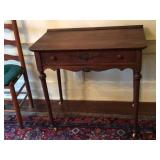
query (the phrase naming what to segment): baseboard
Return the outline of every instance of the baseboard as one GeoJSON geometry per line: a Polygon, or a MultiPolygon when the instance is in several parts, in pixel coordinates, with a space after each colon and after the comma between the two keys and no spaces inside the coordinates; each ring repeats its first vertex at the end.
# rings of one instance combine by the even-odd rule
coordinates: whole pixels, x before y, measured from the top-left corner
{"type": "MultiPolygon", "coordinates": [[[[132,102],[118,101],[90,101],[70,100],[65,100],[61,106],[58,102],[60,101],[55,101],[51,100],[51,103],[53,111],[57,113],[88,113],[88,114],[92,113],[105,114],[109,114],[114,115],[112,114],[127,115],[133,115],[134,111],[134,108],[131,107],[132,102]]],[[[156,116],[156,102],[140,102],[140,110],[139,114],[145,116],[156,116]]],[[[29,107],[28,108],[29,104],[28,100],[27,100],[22,109],[24,111],[28,111],[28,112],[32,111],[39,112],[47,112],[47,108],[44,99],[34,99],[34,103],[35,107],[33,109],[29,107]]],[[[5,100],[5,103],[11,104],[13,102],[10,100],[5,100]]]]}

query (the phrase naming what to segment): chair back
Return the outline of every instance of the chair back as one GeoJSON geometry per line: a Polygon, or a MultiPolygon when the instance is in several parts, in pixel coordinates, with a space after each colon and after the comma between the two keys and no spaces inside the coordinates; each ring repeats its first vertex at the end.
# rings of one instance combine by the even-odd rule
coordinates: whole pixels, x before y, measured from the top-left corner
{"type": "Polygon", "coordinates": [[[16,20],[12,20],[11,23],[12,24],[4,24],[4,29],[7,29],[13,31],[14,35],[14,38],[16,39],[12,40],[4,39],[4,45],[8,45],[15,46],[17,50],[18,54],[19,55],[12,55],[8,53],[4,53],[4,60],[14,60],[19,61],[22,67],[25,68],[26,68],[25,66],[24,55],[23,57],[23,52],[20,39],[19,33],[16,20]]]}

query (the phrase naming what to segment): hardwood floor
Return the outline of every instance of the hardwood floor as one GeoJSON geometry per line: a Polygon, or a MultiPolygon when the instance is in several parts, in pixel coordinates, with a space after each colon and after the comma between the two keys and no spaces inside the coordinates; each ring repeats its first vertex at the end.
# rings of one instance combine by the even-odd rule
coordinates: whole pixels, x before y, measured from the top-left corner
{"type": "MultiPolygon", "coordinates": [[[[68,100],[64,100],[63,104],[59,104],[59,101],[53,101],[52,99],[51,103],[52,109],[54,115],[69,115],[73,114],[74,115],[82,115],[107,116],[113,116],[117,117],[117,115],[120,117],[132,117],[133,115],[134,108],[132,107],[131,102],[125,102],[105,101],[84,101],[68,100]]],[[[156,103],[148,102],[144,102],[140,103],[140,114],[139,112],[140,117],[150,117],[155,118],[156,116],[156,103]]],[[[21,109],[22,111],[29,112],[36,112],[47,113],[47,108],[44,100],[34,100],[34,108],[31,108],[28,101],[25,103],[21,109]]],[[[11,106],[11,101],[5,101],[5,104],[7,104],[11,106]]]]}

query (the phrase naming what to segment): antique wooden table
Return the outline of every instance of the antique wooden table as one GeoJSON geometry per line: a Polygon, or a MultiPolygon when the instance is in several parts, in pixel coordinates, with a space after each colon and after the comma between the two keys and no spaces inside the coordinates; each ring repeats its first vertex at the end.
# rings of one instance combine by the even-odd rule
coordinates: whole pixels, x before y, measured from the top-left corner
{"type": "Polygon", "coordinates": [[[34,52],[36,60],[37,68],[40,74],[40,78],[42,85],[47,106],[48,107],[49,117],[53,124],[53,118],[51,106],[47,87],[46,80],[46,75],[43,71],[47,68],[57,71],[57,75],[60,95],[60,101],[63,102],[61,83],[60,69],[63,69],[73,71],[78,71],[82,70],[87,72],[92,70],[96,71],[100,71],[115,68],[122,70],[128,68],[133,69],[133,105],[135,109],[135,131],[137,131],[138,123],[139,99],[139,93],[141,74],[142,50],[146,47],[146,42],[144,34],[143,25],[134,25],[130,26],[117,26],[107,27],[85,28],[78,28],[56,29],[50,29],[37,41],[29,49],[34,52]]]}

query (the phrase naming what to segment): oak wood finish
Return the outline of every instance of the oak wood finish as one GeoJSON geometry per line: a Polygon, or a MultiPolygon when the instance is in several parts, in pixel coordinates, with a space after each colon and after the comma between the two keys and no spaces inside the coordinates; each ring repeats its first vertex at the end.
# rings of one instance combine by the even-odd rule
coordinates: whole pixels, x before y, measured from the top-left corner
{"type": "MultiPolygon", "coordinates": [[[[41,77],[43,77],[42,84],[44,90],[44,94],[46,98],[46,102],[49,108],[51,106],[49,101],[47,88],[44,74],[44,70],[47,68],[54,70],[64,69],[72,71],[79,71],[81,70],[87,72],[92,70],[96,71],[100,71],[115,68],[122,70],[130,67],[133,71],[133,79],[134,83],[133,92],[133,106],[135,111],[134,115],[135,125],[135,131],[137,134],[138,126],[139,98],[139,93],[141,73],[142,49],[147,47],[142,24],[135,26],[125,26],[107,27],[85,28],[58,29],[51,29],[46,32],[41,38],[30,47],[31,50],[35,52],[37,67],[41,77]]],[[[61,91],[61,84],[59,88],[61,91]]],[[[60,83],[60,79],[59,80],[59,85],[60,83]]]]}

